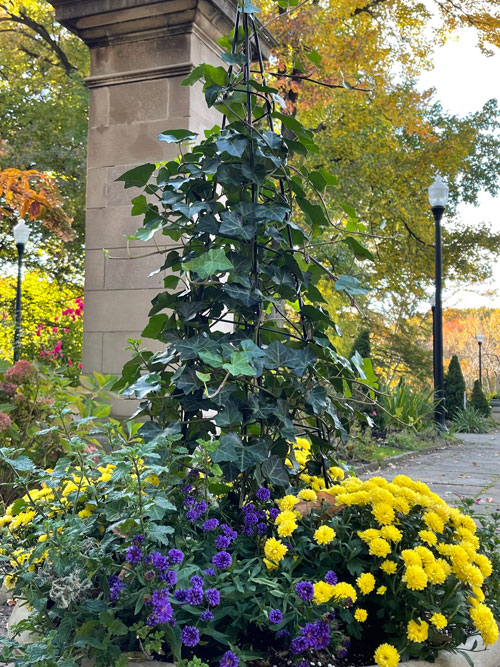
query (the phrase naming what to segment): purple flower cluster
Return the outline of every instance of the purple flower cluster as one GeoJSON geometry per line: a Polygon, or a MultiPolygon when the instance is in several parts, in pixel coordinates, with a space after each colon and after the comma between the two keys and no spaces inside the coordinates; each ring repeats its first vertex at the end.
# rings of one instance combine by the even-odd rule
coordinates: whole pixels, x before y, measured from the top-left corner
{"type": "Polygon", "coordinates": [[[282,622],[283,618],[282,612],[278,609],[271,609],[268,616],[269,622],[273,624],[279,624],[282,622]]]}
{"type": "Polygon", "coordinates": [[[230,554],[226,551],[222,551],[215,554],[212,559],[212,562],[216,568],[216,569],[220,570],[224,570],[230,567],[232,563],[232,558],[230,554]]]}
{"type": "Polygon", "coordinates": [[[199,631],[193,626],[184,626],[181,633],[181,639],[182,643],[186,646],[191,646],[189,647],[195,646],[199,643],[200,639],[199,631]]]}
{"type": "Polygon", "coordinates": [[[219,521],[217,518],[213,518],[205,521],[202,526],[202,530],[206,532],[214,530],[219,526],[219,521]]]}
{"type": "Polygon", "coordinates": [[[311,581],[306,581],[304,582],[300,582],[297,584],[295,589],[298,596],[304,601],[309,601],[313,598],[314,592],[314,587],[311,581]]]}
{"type": "Polygon", "coordinates": [[[239,658],[230,650],[225,653],[220,661],[220,667],[238,667],[239,663],[239,658]]]}
{"type": "Polygon", "coordinates": [[[110,600],[115,603],[119,598],[121,593],[126,586],[125,583],[120,580],[118,576],[114,575],[108,578],[108,582],[110,591],[110,600]]]}
{"type": "Polygon", "coordinates": [[[150,626],[155,626],[159,624],[168,623],[172,622],[174,615],[172,606],[169,600],[169,594],[168,589],[163,589],[159,590],[154,590],[150,603],[153,607],[151,615],[147,618],[147,624],[150,626]]]}
{"type": "Polygon", "coordinates": [[[256,492],[256,496],[257,500],[264,502],[269,500],[271,496],[271,493],[269,489],[265,488],[259,488],[256,492]]]}
{"type": "MultiPolygon", "coordinates": [[[[264,521],[266,520],[267,516],[265,511],[256,509],[253,503],[249,503],[242,507],[243,519],[243,526],[242,533],[248,536],[253,535],[256,529],[258,534],[265,534],[267,531],[267,525],[264,521]]],[[[259,489],[259,491],[267,491],[267,489],[259,489]]]]}
{"type": "Polygon", "coordinates": [[[327,648],[330,642],[330,628],[328,624],[323,621],[317,621],[315,622],[307,623],[301,630],[301,635],[292,640],[291,645],[291,651],[295,654],[300,654],[309,649],[316,650],[321,650],[327,648]]]}
{"type": "Polygon", "coordinates": [[[207,503],[204,501],[194,502],[189,510],[185,514],[186,518],[192,523],[195,523],[202,515],[206,513],[207,509],[207,503]]]}
{"type": "Polygon", "coordinates": [[[335,585],[338,583],[338,579],[336,573],[332,570],[331,570],[326,573],[324,578],[327,583],[331,585],[335,585]]]}
{"type": "Polygon", "coordinates": [[[142,560],[143,556],[143,551],[136,545],[134,544],[128,548],[126,555],[126,561],[132,564],[137,564],[142,560]]]}

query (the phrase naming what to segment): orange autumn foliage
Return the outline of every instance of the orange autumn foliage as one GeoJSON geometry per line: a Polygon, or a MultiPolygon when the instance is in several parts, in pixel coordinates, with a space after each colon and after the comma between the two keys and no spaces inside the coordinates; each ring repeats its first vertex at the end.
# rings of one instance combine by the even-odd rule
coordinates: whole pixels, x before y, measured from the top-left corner
{"type": "Polygon", "coordinates": [[[25,218],[27,216],[29,220],[40,219],[44,226],[58,235],[65,241],[71,240],[75,236],[71,227],[72,219],[66,214],[62,207],[64,201],[55,181],[52,177],[47,174],[33,170],[21,170],[13,168],[0,170],[0,218],[4,217],[8,218],[15,217],[25,218]]]}

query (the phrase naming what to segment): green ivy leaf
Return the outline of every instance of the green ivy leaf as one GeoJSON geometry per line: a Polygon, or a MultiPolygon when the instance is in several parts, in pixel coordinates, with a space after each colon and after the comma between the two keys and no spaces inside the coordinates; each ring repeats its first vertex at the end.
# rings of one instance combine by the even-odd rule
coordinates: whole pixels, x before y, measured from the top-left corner
{"type": "Polygon", "coordinates": [[[168,130],[161,132],[158,136],[158,141],[163,141],[167,143],[179,143],[185,141],[191,141],[195,139],[198,135],[192,131],[180,129],[176,129],[172,130],[168,130]]]}
{"type": "Polygon", "coordinates": [[[358,279],[352,276],[346,275],[341,275],[335,282],[335,289],[338,291],[344,291],[350,295],[360,295],[367,294],[369,290],[363,287],[358,279]]]}
{"type": "Polygon", "coordinates": [[[233,265],[226,255],[222,248],[215,248],[183,264],[183,269],[193,271],[203,280],[213,275],[218,272],[225,272],[230,271],[233,267],[233,265]]]}
{"type": "Polygon", "coordinates": [[[134,168],[126,172],[116,179],[117,182],[124,182],[124,188],[137,187],[144,187],[148,182],[156,169],[156,164],[148,163],[134,168]]]}
{"type": "Polygon", "coordinates": [[[375,258],[371,252],[367,248],[360,244],[357,240],[352,237],[347,237],[341,240],[343,243],[349,246],[352,251],[357,259],[362,261],[367,259],[371,261],[375,261],[375,258]]]}
{"type": "Polygon", "coordinates": [[[233,376],[245,375],[255,377],[257,374],[254,368],[249,363],[249,358],[246,352],[233,352],[231,355],[231,363],[223,363],[223,368],[228,371],[233,376]]]}
{"type": "Polygon", "coordinates": [[[289,484],[289,474],[287,469],[282,460],[279,456],[272,456],[261,463],[260,468],[263,475],[274,485],[285,487],[289,484]]]}

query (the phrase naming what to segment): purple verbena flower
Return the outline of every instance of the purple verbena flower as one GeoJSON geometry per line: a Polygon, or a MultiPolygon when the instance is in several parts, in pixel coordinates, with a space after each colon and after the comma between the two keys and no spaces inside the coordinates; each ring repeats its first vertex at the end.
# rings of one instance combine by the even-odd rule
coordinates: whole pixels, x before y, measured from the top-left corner
{"type": "Polygon", "coordinates": [[[194,587],[202,588],[204,584],[202,577],[198,576],[192,576],[190,580],[191,585],[194,587]]]}
{"type": "Polygon", "coordinates": [[[331,585],[336,585],[338,582],[338,578],[336,574],[332,569],[325,574],[324,578],[327,583],[331,585]]]}
{"type": "Polygon", "coordinates": [[[274,507],[269,510],[269,515],[270,519],[274,521],[280,513],[280,511],[278,508],[274,508],[274,507]]]}
{"type": "Polygon", "coordinates": [[[297,584],[295,589],[298,596],[304,601],[309,601],[313,598],[314,594],[314,587],[312,583],[308,581],[300,582],[297,584]]]}
{"type": "Polygon", "coordinates": [[[217,606],[220,602],[220,593],[218,590],[213,588],[210,588],[205,591],[205,595],[207,602],[209,606],[213,607],[217,606]]]}
{"type": "Polygon", "coordinates": [[[190,493],[194,488],[192,484],[186,484],[186,485],[182,487],[182,491],[186,494],[190,493]]]}
{"type": "Polygon", "coordinates": [[[282,622],[283,618],[282,612],[278,609],[271,609],[268,616],[269,622],[273,624],[279,624],[282,622]]]}
{"type": "Polygon", "coordinates": [[[211,568],[207,568],[203,571],[206,576],[215,576],[215,571],[211,568]]]}
{"type": "Polygon", "coordinates": [[[153,608],[151,616],[148,619],[148,625],[155,625],[169,622],[173,616],[173,608],[169,601],[168,591],[165,588],[160,590],[154,590],[150,603],[153,608]]]}
{"type": "Polygon", "coordinates": [[[167,557],[158,552],[151,553],[150,561],[152,565],[157,571],[162,572],[167,570],[169,565],[169,561],[167,557]]]}
{"type": "Polygon", "coordinates": [[[202,530],[206,532],[214,530],[219,526],[219,521],[217,518],[213,518],[205,521],[202,526],[202,530]]]}
{"type": "Polygon", "coordinates": [[[232,563],[232,558],[230,554],[225,551],[221,551],[213,556],[212,562],[218,570],[224,570],[230,567],[232,563]]]}
{"type": "Polygon", "coordinates": [[[229,650],[223,656],[219,663],[220,667],[238,667],[239,663],[239,659],[233,652],[229,650]]]}
{"type": "Polygon", "coordinates": [[[187,589],[179,589],[174,592],[174,596],[175,600],[182,603],[186,601],[187,593],[187,589]]]}
{"type": "Polygon", "coordinates": [[[160,577],[162,580],[167,582],[169,586],[174,586],[177,582],[177,572],[176,572],[172,570],[168,570],[168,571],[161,574],[160,577]]]}
{"type": "Polygon", "coordinates": [[[184,556],[183,552],[177,549],[174,548],[169,551],[168,555],[172,563],[176,564],[180,564],[183,562],[184,556]]]}
{"type": "Polygon", "coordinates": [[[303,636],[299,636],[292,640],[290,647],[291,652],[295,654],[299,654],[309,649],[309,643],[307,639],[303,636]]]}
{"type": "Polygon", "coordinates": [[[301,630],[302,636],[306,638],[311,649],[320,650],[327,648],[330,642],[330,628],[328,624],[322,621],[315,621],[317,622],[307,623],[301,630]]]}
{"type": "Polygon", "coordinates": [[[260,520],[264,520],[267,518],[267,514],[265,510],[259,510],[258,512],[257,510],[257,515],[260,520]]]}
{"type": "Polygon", "coordinates": [[[212,612],[208,609],[203,612],[202,613],[200,617],[202,621],[210,621],[214,619],[214,616],[212,612]]]}
{"type": "Polygon", "coordinates": [[[195,504],[195,508],[198,513],[199,511],[200,516],[206,512],[207,510],[207,503],[204,501],[200,501],[195,504]]]}
{"type": "Polygon", "coordinates": [[[241,507],[242,511],[245,515],[249,513],[253,513],[255,508],[253,503],[249,503],[241,507]]]}
{"type": "Polygon", "coordinates": [[[221,524],[220,528],[221,528],[225,536],[232,540],[236,539],[237,535],[236,531],[226,524],[221,524]]]}
{"type": "Polygon", "coordinates": [[[196,522],[200,517],[200,515],[194,508],[189,510],[188,510],[185,515],[186,519],[187,519],[192,523],[196,522]]]}
{"type": "Polygon", "coordinates": [[[247,526],[255,525],[258,521],[258,517],[256,513],[250,512],[252,513],[249,513],[245,514],[243,521],[244,525],[247,526]]]}
{"type": "Polygon", "coordinates": [[[267,533],[267,530],[268,528],[266,523],[259,522],[256,527],[257,532],[259,535],[263,535],[267,533]]]}
{"type": "Polygon", "coordinates": [[[187,496],[184,501],[184,505],[189,507],[195,503],[195,499],[191,496],[187,496]]]}
{"type": "Polygon", "coordinates": [[[254,533],[254,528],[251,526],[244,526],[242,530],[242,533],[247,536],[252,536],[254,533]]]}
{"type": "Polygon", "coordinates": [[[271,493],[269,489],[265,488],[259,488],[256,493],[256,498],[261,501],[267,501],[270,499],[271,493]]]}
{"type": "Polygon", "coordinates": [[[186,596],[186,601],[190,604],[194,606],[198,606],[198,605],[202,604],[203,600],[204,593],[202,588],[198,587],[194,587],[187,590],[186,596]]]}
{"type": "Polygon", "coordinates": [[[142,550],[136,545],[133,545],[128,548],[126,556],[126,561],[132,564],[136,564],[140,562],[142,558],[143,554],[142,550]]]}
{"type": "Polygon", "coordinates": [[[115,603],[119,598],[121,593],[126,586],[124,582],[122,582],[116,574],[108,578],[108,582],[110,591],[110,600],[115,603]]]}
{"type": "Polygon", "coordinates": [[[282,640],[285,641],[289,640],[291,636],[289,631],[285,629],[282,629],[277,632],[276,636],[278,640],[282,640]]]}
{"type": "Polygon", "coordinates": [[[230,538],[224,535],[219,535],[216,540],[216,548],[220,550],[225,549],[230,546],[231,542],[230,538]]]}
{"type": "Polygon", "coordinates": [[[137,546],[141,546],[144,543],[145,539],[144,535],[138,535],[133,538],[133,544],[137,546]]]}
{"type": "Polygon", "coordinates": [[[181,642],[186,646],[196,646],[200,640],[200,636],[198,630],[193,626],[186,626],[182,629],[181,636],[181,642]]]}

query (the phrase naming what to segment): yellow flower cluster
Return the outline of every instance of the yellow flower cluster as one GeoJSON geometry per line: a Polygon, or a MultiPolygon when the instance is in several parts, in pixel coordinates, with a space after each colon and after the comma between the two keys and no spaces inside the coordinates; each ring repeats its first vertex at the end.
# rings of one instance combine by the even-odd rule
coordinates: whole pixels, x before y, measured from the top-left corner
{"type": "MultiPolygon", "coordinates": [[[[499,635],[490,610],[484,603],[483,582],[491,573],[491,563],[487,557],[478,553],[479,541],[476,535],[476,527],[472,518],[451,507],[423,482],[415,481],[404,475],[398,475],[390,482],[380,477],[375,477],[365,481],[355,478],[350,478],[327,490],[335,496],[338,503],[350,507],[366,507],[372,515],[375,527],[358,532],[358,536],[366,544],[371,555],[386,559],[378,566],[387,576],[397,572],[401,560],[401,579],[409,590],[422,591],[430,585],[442,585],[451,574],[471,588],[471,619],[486,643],[491,643],[499,635]],[[421,543],[398,553],[397,545],[404,537],[404,517],[415,508],[421,512],[423,528],[418,533],[421,543]]],[[[425,641],[428,633],[428,623],[424,620],[416,622],[412,620],[408,627],[408,636],[411,641],[425,641]]],[[[437,629],[441,629],[447,626],[447,618],[435,612],[429,619],[437,629]]]]}
{"type": "Polygon", "coordinates": [[[397,667],[400,661],[400,657],[398,652],[395,647],[389,644],[385,643],[380,645],[375,652],[374,658],[376,663],[379,667],[397,667]]]}

